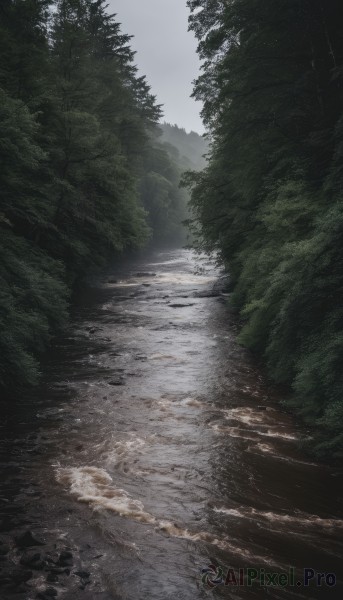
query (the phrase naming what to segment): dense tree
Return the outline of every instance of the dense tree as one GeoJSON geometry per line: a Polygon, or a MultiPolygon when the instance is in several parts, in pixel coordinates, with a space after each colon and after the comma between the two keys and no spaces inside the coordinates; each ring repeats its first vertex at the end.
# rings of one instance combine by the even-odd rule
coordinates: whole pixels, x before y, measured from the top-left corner
{"type": "Polygon", "coordinates": [[[52,259],[36,244],[40,232],[51,228],[51,211],[44,190],[46,175],[46,157],[37,142],[38,124],[22,101],[10,98],[4,92],[0,92],[0,172],[1,192],[0,225],[0,324],[1,328],[0,351],[0,388],[12,388],[14,383],[33,383],[37,380],[38,366],[33,356],[42,350],[49,341],[51,336],[63,323],[66,317],[67,302],[67,290],[64,284],[64,268],[60,261],[52,259]]]}
{"type": "Polygon", "coordinates": [[[94,269],[100,267],[116,253],[139,248],[151,240],[168,239],[182,226],[184,192],[178,190],[179,176],[169,154],[157,146],[158,126],[161,110],[144,76],[138,75],[129,36],[122,33],[115,16],[107,13],[105,0],[3,0],[0,9],[0,320],[2,334],[0,342],[0,388],[10,390],[37,381],[39,366],[37,359],[55,333],[66,322],[69,295],[73,285],[94,269]]]}
{"type": "Polygon", "coordinates": [[[199,53],[204,62],[204,71],[196,83],[194,96],[204,102],[203,117],[211,132],[212,141],[209,166],[201,173],[188,174],[186,181],[193,189],[192,204],[196,219],[194,225],[200,246],[220,251],[231,272],[234,286],[233,301],[240,309],[245,322],[240,338],[249,348],[264,354],[274,381],[293,386],[294,395],[290,403],[309,423],[319,425],[323,440],[316,443],[319,451],[342,452],[342,385],[343,315],[341,306],[343,253],[342,220],[342,155],[343,41],[339,26],[341,7],[338,1],[270,0],[188,0],[191,11],[190,27],[199,39],[199,53]]]}
{"type": "Polygon", "coordinates": [[[160,142],[158,131],[144,153],[143,174],[141,180],[140,189],[142,202],[148,213],[148,221],[153,232],[153,242],[159,245],[182,244],[186,238],[186,229],[181,225],[188,215],[187,208],[188,194],[179,186],[182,172],[182,166],[178,161],[178,150],[160,142]]]}

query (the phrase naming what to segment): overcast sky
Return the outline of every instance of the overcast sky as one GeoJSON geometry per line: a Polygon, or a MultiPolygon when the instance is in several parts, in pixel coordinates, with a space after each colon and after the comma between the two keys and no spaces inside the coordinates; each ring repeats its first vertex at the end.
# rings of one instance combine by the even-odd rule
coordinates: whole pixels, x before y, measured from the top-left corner
{"type": "Polygon", "coordinates": [[[109,0],[109,9],[112,13],[116,13],[118,21],[122,23],[122,32],[136,36],[131,41],[132,48],[137,51],[135,60],[141,74],[145,74],[153,92],[157,97],[158,103],[164,104],[164,116],[163,120],[183,127],[188,131],[193,130],[203,134],[204,129],[199,114],[202,105],[189,97],[192,92],[192,81],[196,78],[199,71],[199,62],[196,53],[196,42],[192,33],[187,32],[188,25],[187,21],[189,12],[186,5],[186,0],[109,0]]]}

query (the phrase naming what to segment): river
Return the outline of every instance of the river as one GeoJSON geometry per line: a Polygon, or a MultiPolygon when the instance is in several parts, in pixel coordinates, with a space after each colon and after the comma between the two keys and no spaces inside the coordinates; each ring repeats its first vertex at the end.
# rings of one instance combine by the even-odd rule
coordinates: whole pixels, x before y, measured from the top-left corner
{"type": "MultiPolygon", "coordinates": [[[[316,585],[316,573],[335,574],[341,581],[343,549],[342,470],[313,461],[301,448],[301,442],[310,434],[279,406],[279,393],[270,386],[250,355],[237,343],[238,319],[228,308],[226,295],[218,291],[219,270],[210,259],[198,258],[187,250],[174,250],[131,261],[80,300],[67,335],[56,342],[54,351],[47,359],[45,380],[33,399],[28,394],[2,421],[0,502],[2,534],[11,549],[6,559],[17,565],[21,551],[12,539],[28,529],[46,543],[51,556],[66,547],[74,555],[71,573],[56,575],[50,584],[59,597],[67,599],[136,600],[197,600],[213,596],[232,599],[343,598],[342,582],[322,578],[320,587],[316,585]],[[233,584],[234,575],[247,568],[289,575],[286,585],[266,585],[224,585],[228,570],[233,584]],[[303,580],[303,568],[308,569],[309,587],[295,585],[303,580]],[[86,571],[83,577],[75,574],[75,568],[86,571]]],[[[28,582],[16,593],[6,586],[2,597],[35,598],[46,589],[46,571],[37,568],[28,582]]]]}

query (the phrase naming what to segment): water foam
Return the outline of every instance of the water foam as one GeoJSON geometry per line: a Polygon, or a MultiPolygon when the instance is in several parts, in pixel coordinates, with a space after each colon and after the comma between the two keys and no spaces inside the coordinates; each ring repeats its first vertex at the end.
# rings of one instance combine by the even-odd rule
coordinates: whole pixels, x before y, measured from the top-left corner
{"type": "MultiPolygon", "coordinates": [[[[299,439],[296,435],[290,433],[286,433],[276,429],[276,426],[272,426],[270,423],[270,418],[267,411],[260,412],[248,407],[243,408],[235,408],[223,411],[226,420],[238,421],[246,425],[268,425],[268,419],[269,421],[269,427],[267,431],[252,429],[248,430],[264,437],[278,438],[290,441],[299,439]]],[[[233,437],[245,437],[243,436],[236,436],[230,432],[233,437]]],[[[246,437],[245,439],[254,439],[252,438],[246,437]]]]}
{"type": "Polygon", "coordinates": [[[299,438],[293,434],[284,433],[279,431],[273,431],[269,429],[267,432],[258,432],[263,436],[275,438],[278,438],[291,441],[296,440],[300,439],[299,438]]]}
{"type": "Polygon", "coordinates": [[[203,402],[200,401],[195,398],[191,397],[185,397],[181,402],[182,405],[195,408],[200,408],[204,406],[203,402]]]}
{"type": "Polygon", "coordinates": [[[224,413],[225,419],[230,420],[236,420],[248,425],[252,425],[264,423],[266,419],[264,415],[260,412],[255,411],[250,408],[235,408],[223,411],[224,413]]]}
{"type": "Polygon", "coordinates": [[[271,511],[260,511],[256,509],[244,507],[236,508],[222,508],[213,508],[214,512],[220,513],[235,517],[255,520],[264,519],[270,522],[274,523],[291,524],[305,526],[316,526],[324,528],[343,528],[343,520],[338,519],[324,518],[314,515],[299,512],[299,513],[292,515],[289,514],[275,513],[271,511]]]}
{"type": "Polygon", "coordinates": [[[130,495],[125,490],[118,488],[114,488],[111,476],[104,469],[90,466],[81,467],[61,468],[57,469],[56,475],[57,481],[63,485],[68,486],[71,494],[77,497],[78,502],[83,502],[89,504],[93,509],[97,510],[104,508],[120,515],[130,517],[135,520],[149,523],[154,521],[153,517],[144,511],[144,505],[138,500],[132,499],[130,495]]]}
{"type": "Polygon", "coordinates": [[[56,469],[56,479],[60,484],[68,487],[70,494],[76,497],[79,502],[86,503],[96,511],[104,509],[135,521],[152,525],[157,530],[176,538],[184,539],[195,542],[204,542],[248,559],[255,559],[271,565],[271,560],[266,557],[257,557],[248,550],[235,545],[225,537],[221,539],[211,533],[203,531],[194,533],[168,520],[160,520],[144,510],[143,502],[132,498],[126,490],[115,488],[112,478],[104,469],[90,466],[78,467],[60,468],[56,469]]]}
{"type": "Polygon", "coordinates": [[[225,433],[230,435],[230,437],[242,439],[252,441],[257,441],[257,436],[252,437],[249,433],[254,433],[259,434],[259,431],[254,431],[242,429],[235,427],[228,427],[222,426],[218,424],[214,424],[210,426],[216,433],[220,434],[225,433]]]}
{"type": "Polygon", "coordinates": [[[127,472],[128,470],[128,462],[136,461],[138,456],[142,454],[143,449],[146,444],[145,440],[135,436],[133,436],[127,440],[120,440],[112,443],[111,448],[104,453],[104,457],[107,465],[116,467],[122,471],[127,472]]]}

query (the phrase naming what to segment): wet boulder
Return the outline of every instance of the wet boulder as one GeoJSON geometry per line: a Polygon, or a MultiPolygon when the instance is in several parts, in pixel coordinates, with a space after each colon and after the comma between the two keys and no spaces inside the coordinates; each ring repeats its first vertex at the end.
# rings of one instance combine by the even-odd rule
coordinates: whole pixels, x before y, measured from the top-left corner
{"type": "Polygon", "coordinates": [[[46,545],[41,541],[34,536],[32,532],[28,530],[22,534],[16,537],[15,538],[16,545],[20,548],[27,548],[37,546],[41,546],[46,545]]]}
{"type": "Polygon", "coordinates": [[[125,385],[125,380],[122,378],[117,378],[119,379],[115,379],[108,381],[108,384],[112,386],[121,386],[125,385]]]}
{"type": "Polygon", "coordinates": [[[78,570],[80,571],[76,571],[73,573],[82,579],[89,579],[90,577],[90,572],[85,570],[78,570]]]}
{"type": "Polygon", "coordinates": [[[46,562],[42,559],[41,554],[40,552],[28,551],[30,552],[25,552],[22,556],[20,560],[21,565],[29,567],[30,569],[39,570],[45,567],[46,562]]]}
{"type": "Polygon", "coordinates": [[[171,303],[168,305],[172,308],[183,308],[190,307],[196,305],[193,303],[171,303]]]}
{"type": "Polygon", "coordinates": [[[67,550],[64,550],[60,553],[59,558],[57,564],[60,566],[64,567],[68,567],[72,565],[73,563],[73,555],[71,551],[67,550]]]}
{"type": "Polygon", "coordinates": [[[0,579],[0,584],[4,584],[11,585],[15,587],[21,584],[25,583],[32,578],[33,574],[31,570],[26,569],[22,569],[18,567],[11,563],[9,566],[1,570],[0,579]]]}

